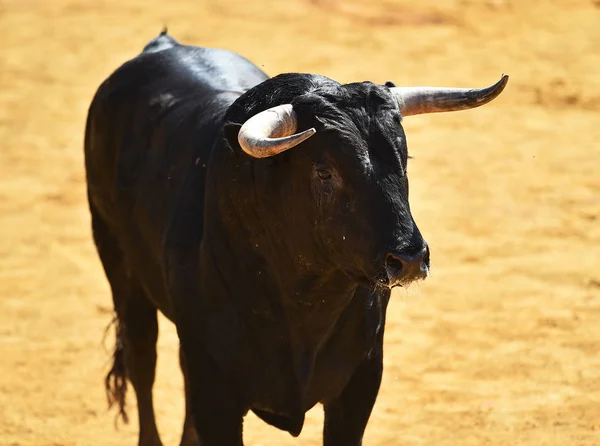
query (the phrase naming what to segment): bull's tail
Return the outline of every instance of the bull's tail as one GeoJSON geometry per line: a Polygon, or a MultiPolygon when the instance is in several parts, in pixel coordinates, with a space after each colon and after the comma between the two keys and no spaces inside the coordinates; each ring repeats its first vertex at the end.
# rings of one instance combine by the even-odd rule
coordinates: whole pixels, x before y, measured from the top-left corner
{"type": "Polygon", "coordinates": [[[113,364],[105,379],[105,387],[108,404],[109,409],[118,404],[119,412],[115,421],[118,421],[119,416],[123,419],[124,423],[128,423],[128,416],[125,409],[126,401],[127,381],[125,361],[123,324],[116,316],[113,322],[116,326],[116,333],[115,346],[113,356],[113,364]]]}

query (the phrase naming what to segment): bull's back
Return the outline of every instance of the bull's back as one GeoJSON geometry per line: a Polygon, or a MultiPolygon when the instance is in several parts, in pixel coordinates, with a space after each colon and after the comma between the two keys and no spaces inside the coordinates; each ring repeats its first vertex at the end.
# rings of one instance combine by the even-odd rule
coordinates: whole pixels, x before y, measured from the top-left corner
{"type": "MultiPolygon", "coordinates": [[[[176,213],[186,213],[188,208],[196,213],[203,212],[204,180],[212,147],[220,133],[223,116],[230,104],[243,92],[266,79],[266,75],[245,59],[227,51],[182,46],[166,35],[161,35],[148,44],[140,55],[121,66],[100,86],[89,109],[85,141],[85,159],[90,206],[107,225],[122,250],[130,268],[159,307],[166,309],[164,291],[161,287],[163,238],[176,213]]],[[[202,226],[193,230],[202,232],[202,226]]]]}

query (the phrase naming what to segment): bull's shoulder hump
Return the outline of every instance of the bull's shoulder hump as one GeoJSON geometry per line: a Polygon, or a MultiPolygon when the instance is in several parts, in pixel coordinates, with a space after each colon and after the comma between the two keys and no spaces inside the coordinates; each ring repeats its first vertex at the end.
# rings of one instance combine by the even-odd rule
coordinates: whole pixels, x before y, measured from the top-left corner
{"type": "Polygon", "coordinates": [[[160,51],[143,52],[123,64],[112,73],[101,86],[98,93],[104,97],[117,95],[139,93],[143,90],[154,92],[161,90],[175,90],[182,95],[227,91],[244,92],[269,78],[258,66],[242,56],[229,50],[181,45],[175,45],[160,51]]]}
{"type": "Polygon", "coordinates": [[[237,53],[226,49],[186,46],[181,46],[179,50],[179,54],[185,62],[188,69],[197,76],[199,80],[214,84],[215,88],[222,90],[239,90],[244,91],[268,79],[268,75],[255,64],[243,56],[237,53]]]}

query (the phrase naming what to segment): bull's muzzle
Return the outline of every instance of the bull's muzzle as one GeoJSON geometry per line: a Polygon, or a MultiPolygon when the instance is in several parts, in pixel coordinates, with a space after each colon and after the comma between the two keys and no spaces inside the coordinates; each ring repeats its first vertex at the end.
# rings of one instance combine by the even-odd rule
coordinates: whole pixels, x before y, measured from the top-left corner
{"type": "Polygon", "coordinates": [[[387,275],[389,287],[400,286],[419,280],[425,279],[428,275],[430,262],[430,253],[427,243],[423,241],[423,244],[417,248],[413,247],[409,247],[401,250],[388,252],[385,257],[385,267],[387,275]]]}

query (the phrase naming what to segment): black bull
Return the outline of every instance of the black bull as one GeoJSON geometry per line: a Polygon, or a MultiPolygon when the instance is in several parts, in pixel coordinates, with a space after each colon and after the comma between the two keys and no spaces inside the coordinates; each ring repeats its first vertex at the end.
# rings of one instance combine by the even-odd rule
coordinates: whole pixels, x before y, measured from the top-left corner
{"type": "Polygon", "coordinates": [[[401,118],[413,114],[471,108],[492,100],[504,88],[506,77],[488,89],[400,88],[366,82],[343,85],[325,77],[308,74],[286,74],[271,78],[244,58],[228,51],[182,46],[163,32],[136,57],[122,66],[101,85],[90,106],[85,137],[85,162],[94,240],[110,285],[117,317],[117,345],[106,383],[109,400],[118,404],[124,417],[126,378],[132,383],[138,400],[139,444],[160,444],[153,411],[152,392],[156,361],[157,309],[176,325],[181,344],[180,360],[185,380],[186,416],[182,445],[241,446],[243,417],[250,409],[263,420],[296,436],[301,432],[306,411],[321,402],[325,412],[324,445],[360,445],[381,381],[385,315],[391,287],[427,277],[430,253],[411,215],[408,202],[407,149],[401,118]]]}

